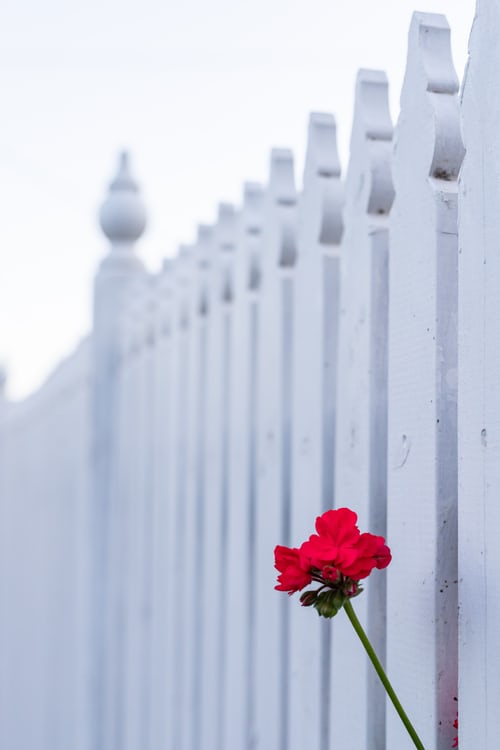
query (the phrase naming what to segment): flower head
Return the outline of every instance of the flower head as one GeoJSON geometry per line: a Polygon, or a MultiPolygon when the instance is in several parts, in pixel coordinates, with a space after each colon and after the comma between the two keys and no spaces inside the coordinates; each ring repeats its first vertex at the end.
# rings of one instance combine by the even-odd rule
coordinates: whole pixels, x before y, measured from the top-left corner
{"type": "Polygon", "coordinates": [[[309,561],[315,568],[322,568],[326,565],[331,565],[341,570],[343,566],[353,563],[357,557],[354,547],[360,535],[359,530],[356,525],[357,515],[352,511],[346,508],[335,510],[330,510],[316,519],[316,528],[317,534],[310,536],[309,540],[303,543],[300,549],[303,559],[309,561]]]}
{"type": "Polygon", "coordinates": [[[368,577],[374,568],[383,569],[391,562],[391,554],[383,537],[360,532],[357,526],[357,514],[346,507],[334,510],[329,510],[317,518],[315,526],[317,533],[310,536],[299,549],[277,546],[275,550],[275,566],[279,572],[277,589],[292,594],[310,584],[313,580],[321,584],[319,589],[306,592],[301,597],[302,606],[314,606],[320,615],[327,617],[333,617],[348,599],[361,593],[360,580],[368,577]]]}

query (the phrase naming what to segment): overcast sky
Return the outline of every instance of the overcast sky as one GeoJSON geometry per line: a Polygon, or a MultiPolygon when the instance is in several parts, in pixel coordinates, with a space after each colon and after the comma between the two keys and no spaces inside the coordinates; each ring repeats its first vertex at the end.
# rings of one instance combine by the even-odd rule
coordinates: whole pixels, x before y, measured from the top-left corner
{"type": "Polygon", "coordinates": [[[96,213],[114,169],[117,152],[125,147],[131,150],[133,171],[140,182],[149,213],[148,229],[138,249],[151,270],[159,267],[162,257],[174,254],[179,243],[193,240],[198,222],[213,222],[218,201],[240,201],[243,180],[266,180],[270,147],[291,147],[296,155],[296,175],[300,181],[309,111],[335,112],[345,172],[356,70],[362,66],[386,70],[390,80],[392,113],[396,119],[406,54],[406,36],[413,9],[445,13],[451,26],[453,52],[458,75],[462,78],[475,0],[430,0],[416,8],[413,0],[216,0],[88,0],[84,3],[65,0],[3,0],[0,19],[0,356],[9,370],[9,396],[20,397],[36,387],[65,353],[69,353],[90,326],[92,275],[107,246],[96,224],[96,213]]]}

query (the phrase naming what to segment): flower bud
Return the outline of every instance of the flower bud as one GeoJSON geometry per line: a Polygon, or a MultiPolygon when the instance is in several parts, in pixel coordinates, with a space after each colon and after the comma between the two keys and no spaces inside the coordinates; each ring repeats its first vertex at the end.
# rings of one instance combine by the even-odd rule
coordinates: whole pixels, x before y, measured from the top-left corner
{"type": "Polygon", "coordinates": [[[322,576],[326,581],[335,582],[339,577],[339,573],[337,569],[331,565],[325,565],[322,569],[322,576]]]}
{"type": "Polygon", "coordinates": [[[314,605],[317,599],[317,591],[313,590],[304,591],[300,597],[300,601],[302,606],[306,607],[314,605]]]}
{"type": "Polygon", "coordinates": [[[357,582],[353,581],[352,581],[348,587],[347,587],[345,592],[348,597],[352,597],[356,595],[358,591],[358,586],[357,582]]]}
{"type": "Polygon", "coordinates": [[[314,605],[319,615],[328,618],[334,617],[343,606],[347,598],[343,592],[339,590],[331,589],[332,590],[325,591],[319,594],[314,605]]]}

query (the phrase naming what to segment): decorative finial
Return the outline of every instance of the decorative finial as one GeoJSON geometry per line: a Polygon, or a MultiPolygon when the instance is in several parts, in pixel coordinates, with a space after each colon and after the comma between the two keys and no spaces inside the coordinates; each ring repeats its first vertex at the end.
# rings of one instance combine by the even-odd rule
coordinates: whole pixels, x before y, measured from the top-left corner
{"type": "Polygon", "coordinates": [[[118,246],[127,247],[136,242],[143,233],[146,225],[146,213],[144,205],[141,199],[138,186],[130,173],[129,158],[128,153],[124,151],[120,155],[117,173],[109,187],[109,193],[102,206],[99,215],[101,228],[114,247],[118,246]]]}

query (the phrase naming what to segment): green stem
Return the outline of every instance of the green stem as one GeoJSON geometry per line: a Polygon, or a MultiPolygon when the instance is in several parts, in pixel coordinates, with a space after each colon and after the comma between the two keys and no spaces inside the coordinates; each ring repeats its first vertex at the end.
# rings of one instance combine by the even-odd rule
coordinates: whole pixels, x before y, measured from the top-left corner
{"type": "Polygon", "coordinates": [[[397,712],[401,720],[413,741],[414,745],[420,750],[425,750],[425,749],[407,715],[398,699],[394,690],[373,648],[354,611],[351,603],[348,599],[344,605],[345,612],[349,618],[369,657],[397,712]]]}

